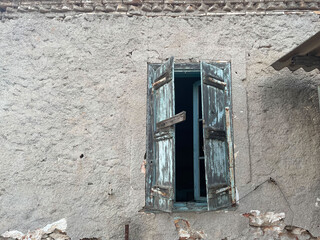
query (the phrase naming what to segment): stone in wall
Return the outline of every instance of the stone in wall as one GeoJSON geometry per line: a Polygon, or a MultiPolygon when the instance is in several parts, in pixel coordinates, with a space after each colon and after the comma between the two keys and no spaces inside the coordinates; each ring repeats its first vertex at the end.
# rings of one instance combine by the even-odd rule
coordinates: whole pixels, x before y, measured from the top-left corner
{"type": "Polygon", "coordinates": [[[20,240],[25,239],[40,240],[44,239],[49,240],[69,240],[71,239],[66,233],[67,224],[66,219],[62,219],[58,221],[51,224],[49,224],[43,228],[32,231],[28,231],[28,233],[24,234],[21,232],[15,230],[11,231],[4,232],[1,237],[0,235],[0,240],[7,240],[16,239],[20,240]]]}
{"type": "Polygon", "coordinates": [[[236,238],[237,240],[254,239],[265,239],[272,240],[270,239],[279,240],[288,240],[292,239],[297,240],[320,240],[320,237],[315,237],[307,230],[299,227],[287,225],[284,222],[285,217],[285,213],[278,213],[270,212],[262,213],[258,210],[251,210],[250,213],[242,214],[249,219],[249,229],[243,233],[241,237],[236,238]]]}
{"type": "Polygon", "coordinates": [[[202,231],[197,231],[191,228],[190,224],[187,220],[183,219],[177,219],[174,221],[175,225],[177,232],[178,230],[179,240],[196,240],[205,239],[206,236],[204,232],[202,231]]]}

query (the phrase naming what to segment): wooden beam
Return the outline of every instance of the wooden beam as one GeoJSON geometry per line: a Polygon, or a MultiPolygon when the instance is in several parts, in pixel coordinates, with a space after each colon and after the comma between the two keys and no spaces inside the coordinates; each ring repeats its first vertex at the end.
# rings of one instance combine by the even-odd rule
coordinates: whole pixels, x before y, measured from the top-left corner
{"type": "Polygon", "coordinates": [[[320,46],[320,32],[319,32],[313,36],[288,53],[279,59],[271,65],[274,69],[279,71],[280,70],[285,67],[290,67],[289,70],[291,68],[290,66],[292,62],[292,58],[295,56],[304,56],[307,54],[315,55],[319,52],[317,50],[320,46]]]}
{"type": "Polygon", "coordinates": [[[127,223],[125,226],[125,240],[129,240],[129,226],[127,223]]]}
{"type": "Polygon", "coordinates": [[[161,121],[156,124],[157,128],[157,129],[164,128],[171,126],[186,120],[186,111],[183,111],[179,113],[172,117],[165,120],[161,121]]]}
{"type": "Polygon", "coordinates": [[[320,64],[320,57],[316,56],[308,55],[304,55],[306,56],[294,56],[292,59],[292,65],[296,65],[303,66],[319,68],[320,64]]]}
{"type": "Polygon", "coordinates": [[[212,127],[206,127],[205,130],[205,138],[208,139],[212,139],[216,140],[225,141],[226,139],[226,132],[224,130],[211,128],[212,127]]]}
{"type": "Polygon", "coordinates": [[[217,80],[213,77],[212,76],[208,76],[204,78],[204,83],[220,89],[224,90],[227,84],[221,80],[217,80]]]}
{"type": "Polygon", "coordinates": [[[153,88],[157,89],[158,88],[163,85],[167,82],[167,78],[168,77],[165,76],[161,77],[161,78],[157,80],[152,84],[153,88]]]}

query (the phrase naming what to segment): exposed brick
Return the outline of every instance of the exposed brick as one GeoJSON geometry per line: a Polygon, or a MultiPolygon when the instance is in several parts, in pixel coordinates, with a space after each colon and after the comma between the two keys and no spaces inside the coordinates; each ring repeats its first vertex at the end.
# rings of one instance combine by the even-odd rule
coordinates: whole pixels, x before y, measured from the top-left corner
{"type": "Polygon", "coordinates": [[[162,7],[157,4],[155,4],[152,8],[152,12],[161,12],[162,11],[162,7]]]}
{"type": "Polygon", "coordinates": [[[203,0],[202,2],[206,4],[211,4],[209,5],[214,4],[223,4],[226,2],[223,0],[218,0],[214,1],[210,0],[203,0]]]}
{"type": "Polygon", "coordinates": [[[198,9],[198,11],[202,12],[206,12],[208,8],[209,7],[205,4],[201,4],[201,5],[198,9]]]}
{"type": "Polygon", "coordinates": [[[230,3],[226,3],[223,8],[222,10],[228,12],[232,11],[232,5],[230,3]]]}
{"type": "Polygon", "coordinates": [[[147,12],[151,12],[152,10],[151,5],[147,3],[146,3],[142,5],[141,10],[147,12]]]}
{"type": "Polygon", "coordinates": [[[142,1],[140,0],[123,0],[123,3],[129,5],[133,5],[137,6],[138,5],[142,5],[142,1]]]}
{"type": "Polygon", "coordinates": [[[122,0],[102,0],[102,3],[105,4],[111,4],[116,3],[119,4],[117,3],[122,3],[122,0]]]}
{"type": "Polygon", "coordinates": [[[130,15],[134,15],[141,16],[142,14],[139,8],[135,6],[131,5],[128,10],[128,13],[126,14],[130,15]]]}
{"type": "Polygon", "coordinates": [[[194,12],[195,10],[194,6],[190,5],[189,4],[186,8],[186,12],[194,12]]]}
{"type": "Polygon", "coordinates": [[[218,4],[214,4],[208,8],[208,12],[213,12],[218,10],[220,8],[216,5],[218,4]]]}
{"type": "Polygon", "coordinates": [[[199,3],[198,4],[202,2],[202,0],[164,0],[164,3],[171,4],[195,4],[199,3]]]}
{"type": "Polygon", "coordinates": [[[116,8],[114,6],[110,5],[106,5],[105,8],[105,12],[112,12],[116,11],[116,8]]]}
{"type": "Polygon", "coordinates": [[[120,4],[119,4],[116,9],[116,11],[121,12],[126,12],[128,9],[126,5],[120,4]]]}
{"type": "Polygon", "coordinates": [[[154,3],[159,3],[157,4],[162,3],[165,1],[163,0],[143,0],[144,3],[151,3],[149,4],[154,3]]]}

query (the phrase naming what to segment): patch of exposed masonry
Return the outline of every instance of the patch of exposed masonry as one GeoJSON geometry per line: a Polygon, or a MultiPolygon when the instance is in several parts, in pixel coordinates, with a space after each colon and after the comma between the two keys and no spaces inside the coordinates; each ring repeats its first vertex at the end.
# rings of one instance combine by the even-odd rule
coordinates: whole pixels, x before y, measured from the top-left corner
{"type": "Polygon", "coordinates": [[[175,226],[179,236],[179,240],[191,240],[204,239],[206,238],[206,234],[202,231],[198,231],[191,228],[190,224],[187,220],[177,218],[174,222],[175,226]]]}
{"type": "MultiPolygon", "coordinates": [[[[307,230],[300,227],[285,225],[284,221],[285,217],[285,213],[278,213],[270,212],[262,213],[258,210],[251,210],[250,213],[246,213],[242,214],[249,219],[249,228],[243,230],[242,235],[232,239],[235,240],[244,240],[265,239],[272,240],[270,239],[278,240],[280,239],[284,240],[288,239],[305,240],[319,240],[320,238],[315,237],[307,230]]],[[[0,240],[22,240],[26,239],[39,240],[72,240],[66,233],[67,225],[66,219],[61,219],[59,221],[49,224],[42,228],[27,232],[26,234],[16,230],[7,231],[0,236],[0,240]]],[[[195,230],[191,228],[189,221],[185,219],[178,218],[174,220],[174,224],[178,233],[179,240],[193,240],[212,239],[208,236],[201,230],[195,230]]],[[[100,240],[100,238],[84,238],[80,240],[100,240]]],[[[231,239],[226,237],[222,240],[226,240],[231,239]]]]}
{"type": "MultiPolygon", "coordinates": [[[[67,223],[66,219],[62,219],[58,221],[50,224],[49,224],[42,228],[37,229],[32,231],[29,231],[25,234],[17,230],[7,231],[0,236],[0,240],[71,240],[71,238],[67,235],[66,231],[67,227],[67,223]]],[[[80,240],[100,240],[100,238],[84,238],[80,240]]]]}
{"type": "MultiPolygon", "coordinates": [[[[254,240],[258,239],[265,240],[319,240],[320,236],[319,237],[315,237],[306,229],[300,227],[289,225],[284,224],[285,213],[281,213],[267,212],[262,213],[258,210],[251,210],[250,213],[244,213],[243,216],[249,219],[249,226],[243,230],[242,234],[234,238],[225,237],[221,240],[254,240]]],[[[179,240],[190,240],[213,239],[209,236],[208,236],[202,231],[192,229],[189,222],[184,219],[176,219],[174,222],[179,236],[179,240]]]]}
{"type": "Polygon", "coordinates": [[[299,227],[290,225],[286,225],[284,222],[285,217],[285,213],[280,213],[268,212],[262,213],[258,210],[253,210],[248,213],[242,214],[249,219],[249,228],[243,231],[242,235],[233,239],[236,240],[247,240],[260,239],[265,240],[269,239],[280,240],[288,240],[292,239],[301,240],[320,240],[320,235],[319,237],[315,237],[306,229],[299,227]]]}

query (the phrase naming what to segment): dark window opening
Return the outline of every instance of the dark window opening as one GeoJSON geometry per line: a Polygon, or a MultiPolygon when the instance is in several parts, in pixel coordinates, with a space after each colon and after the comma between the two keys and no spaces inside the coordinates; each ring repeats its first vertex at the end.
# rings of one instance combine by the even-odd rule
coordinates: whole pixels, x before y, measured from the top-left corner
{"type": "Polygon", "coordinates": [[[205,172],[203,148],[203,139],[201,113],[201,103],[200,72],[176,72],[174,77],[175,79],[175,113],[186,111],[187,115],[186,121],[176,125],[176,150],[175,152],[176,158],[175,192],[176,190],[175,201],[177,202],[206,201],[206,193],[205,172]],[[194,134],[199,135],[195,138],[194,134]]]}

